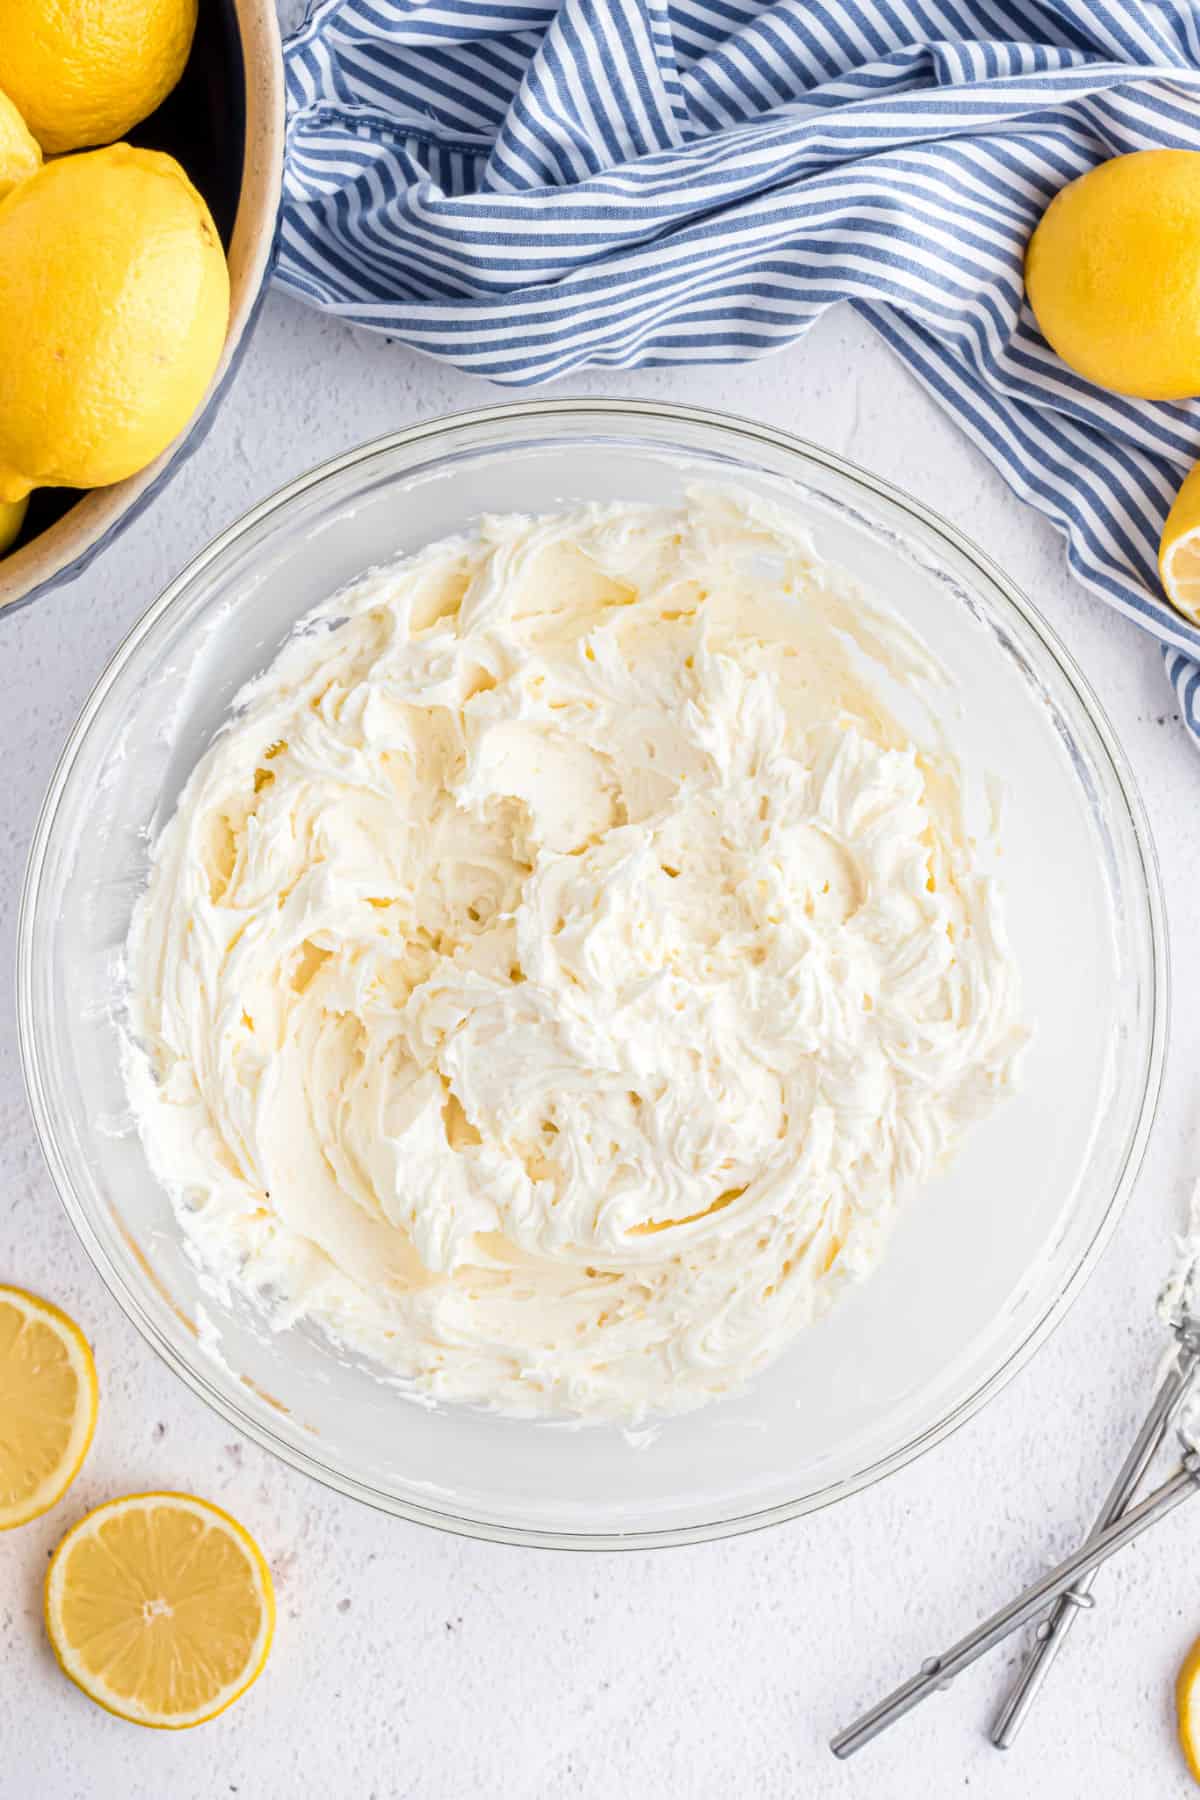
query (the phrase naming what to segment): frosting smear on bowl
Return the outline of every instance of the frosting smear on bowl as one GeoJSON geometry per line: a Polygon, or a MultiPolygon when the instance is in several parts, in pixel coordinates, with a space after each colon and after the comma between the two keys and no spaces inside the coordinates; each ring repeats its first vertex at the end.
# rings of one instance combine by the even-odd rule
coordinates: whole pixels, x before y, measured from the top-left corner
{"type": "Polygon", "coordinates": [[[491,517],[338,595],[284,647],[195,769],[158,844],[131,931],[128,1081],[146,1149],[204,1266],[260,1298],[276,1325],[307,1319],[428,1395],[517,1413],[632,1418],[690,1407],[738,1387],[879,1261],[898,1205],[942,1166],[968,1125],[1008,1089],[1025,1033],[996,893],[964,828],[960,772],[934,732],[915,742],[884,703],[883,688],[933,689],[940,673],[921,645],[820,558],[787,512],[738,490],[695,489],[678,508],[598,504],[543,517],[491,517]]]}

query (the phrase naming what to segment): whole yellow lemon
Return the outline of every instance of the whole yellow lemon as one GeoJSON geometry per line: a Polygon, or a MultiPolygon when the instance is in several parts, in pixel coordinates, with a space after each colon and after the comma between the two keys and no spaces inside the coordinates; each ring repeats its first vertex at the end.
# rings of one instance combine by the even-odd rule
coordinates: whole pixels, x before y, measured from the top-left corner
{"type": "Polygon", "coordinates": [[[1025,270],[1027,292],[1039,326],[1052,347],[1075,371],[1104,388],[1147,399],[1174,399],[1200,395],[1200,151],[1153,150],[1115,157],[1067,185],[1051,202],[1029,242],[1025,270]]]}
{"type": "Polygon", "coordinates": [[[196,24],[198,0],[0,0],[0,86],[12,99],[45,152],[55,153],[114,142],[152,112],[176,85],[188,59],[196,24]]]}
{"type": "Polygon", "coordinates": [[[0,501],[0,555],[8,550],[15,541],[23,524],[28,504],[27,498],[14,503],[0,501]]]}
{"type": "Polygon", "coordinates": [[[36,172],[41,164],[41,152],[15,105],[4,92],[0,90],[0,199],[15,184],[36,172]]]}
{"type": "Polygon", "coordinates": [[[0,201],[0,500],[16,501],[36,486],[95,487],[121,480],[151,462],[184,427],[201,400],[218,363],[228,326],[229,282],[223,251],[206,204],[172,157],[122,144],[49,163],[0,201]]]}

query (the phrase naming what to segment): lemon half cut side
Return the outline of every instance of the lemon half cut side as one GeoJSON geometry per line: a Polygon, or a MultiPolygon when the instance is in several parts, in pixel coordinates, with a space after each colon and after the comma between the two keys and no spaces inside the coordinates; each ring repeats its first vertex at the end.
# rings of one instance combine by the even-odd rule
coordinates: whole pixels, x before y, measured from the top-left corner
{"type": "Polygon", "coordinates": [[[66,1535],[50,1562],[45,1584],[45,1617],[49,1637],[63,1670],[92,1700],[113,1714],[142,1726],[183,1730],[206,1722],[230,1707],[262,1673],[274,1632],[275,1608],[270,1570],[255,1541],[236,1520],[212,1503],[186,1494],[156,1492],[116,1498],[93,1510],[66,1535]]]}
{"type": "Polygon", "coordinates": [[[16,1287],[0,1287],[0,1531],[20,1526],[43,1514],[65,1493],[83,1463],[92,1439],[97,1415],[98,1385],[92,1353],[80,1328],[54,1305],[16,1287]]]}

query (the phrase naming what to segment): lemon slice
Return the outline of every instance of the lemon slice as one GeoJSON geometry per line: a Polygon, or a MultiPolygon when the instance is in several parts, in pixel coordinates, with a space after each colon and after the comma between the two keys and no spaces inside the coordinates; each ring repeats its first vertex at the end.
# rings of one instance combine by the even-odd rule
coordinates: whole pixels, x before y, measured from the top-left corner
{"type": "Polygon", "coordinates": [[[240,1524],[215,1505],[191,1496],[165,1492],[126,1496],[97,1507],[67,1534],[50,1561],[45,1588],[45,1618],[51,1642],[64,1672],[94,1701],[116,1715],[151,1728],[182,1729],[201,1724],[227,1709],[254,1682],[264,1666],[273,1634],[275,1611],[271,1574],[257,1545],[240,1524]]]}
{"type": "Polygon", "coordinates": [[[16,1288],[0,1286],[0,1531],[22,1525],[48,1510],[62,1495],[77,1474],[89,1447],[96,1422],[98,1391],[92,1352],[78,1326],[52,1305],[16,1288]]]}
{"type": "Polygon", "coordinates": [[[1200,462],[1184,480],[1165,522],[1159,548],[1159,570],[1167,597],[1180,613],[1192,623],[1200,625],[1200,462]]]}
{"type": "Polygon", "coordinates": [[[1182,1748],[1192,1776],[1200,1783],[1200,1640],[1196,1641],[1181,1668],[1176,1683],[1176,1695],[1179,1735],[1182,1748]]]}

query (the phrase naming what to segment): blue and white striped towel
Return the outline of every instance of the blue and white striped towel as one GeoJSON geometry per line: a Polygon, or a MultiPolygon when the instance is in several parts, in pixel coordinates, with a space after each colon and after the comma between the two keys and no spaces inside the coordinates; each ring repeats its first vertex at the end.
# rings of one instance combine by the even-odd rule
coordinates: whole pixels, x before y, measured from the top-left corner
{"type": "Polygon", "coordinates": [[[1048,199],[1066,182],[1109,155],[1162,145],[1200,150],[1200,2],[1187,0],[323,0],[286,48],[289,123],[278,281],[290,293],[501,384],[535,384],[579,367],[738,362],[785,347],[835,301],[851,302],[996,465],[1010,486],[1064,531],[1074,574],[1159,639],[1188,731],[1200,741],[1200,635],[1174,614],[1159,591],[1154,556],[1163,518],[1183,474],[1200,452],[1200,403],[1145,403],[1102,393],[1075,376],[1048,349],[1023,302],[1023,246],[1048,199]]]}

